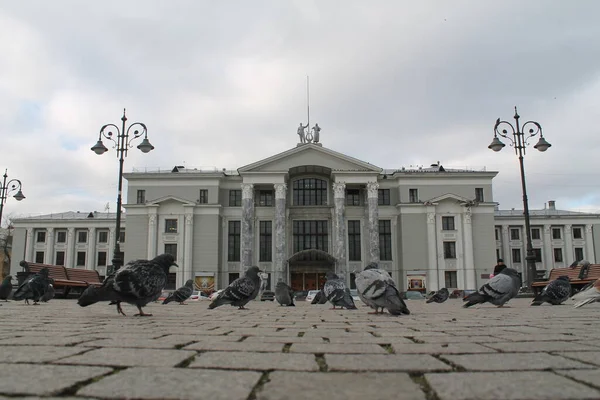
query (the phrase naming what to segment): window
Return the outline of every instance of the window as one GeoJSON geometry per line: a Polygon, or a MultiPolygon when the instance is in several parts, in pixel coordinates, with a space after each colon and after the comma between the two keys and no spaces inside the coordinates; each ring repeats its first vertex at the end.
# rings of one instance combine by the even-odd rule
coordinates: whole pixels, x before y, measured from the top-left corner
{"type": "Polygon", "coordinates": [[[107,264],[107,252],[103,251],[101,251],[97,253],[97,265],[100,266],[106,266],[107,264]]]}
{"type": "Polygon", "coordinates": [[[515,248],[513,248],[512,251],[512,262],[515,263],[521,263],[521,249],[515,248]]]}
{"type": "Polygon", "coordinates": [[[259,221],[259,261],[272,261],[272,221],[259,221]]]}
{"type": "Polygon", "coordinates": [[[56,252],[55,265],[59,265],[64,266],[65,264],[65,252],[63,251],[58,251],[56,252]]]}
{"type": "Polygon", "coordinates": [[[574,247],[575,259],[576,261],[580,261],[584,259],[584,257],[583,248],[576,247],[575,249],[574,247]]]}
{"type": "Polygon", "coordinates": [[[240,261],[240,250],[241,228],[241,221],[229,221],[228,226],[228,261],[240,261]]]}
{"type": "Polygon", "coordinates": [[[444,272],[445,278],[445,287],[448,288],[457,288],[458,284],[457,283],[457,272],[455,271],[446,271],[444,272]]]}
{"type": "Polygon", "coordinates": [[[302,220],[298,221],[293,221],[293,234],[294,252],[296,252],[308,249],[316,249],[328,252],[328,224],[326,220],[302,220]]]}
{"type": "Polygon", "coordinates": [[[360,225],[360,221],[352,220],[348,222],[348,238],[349,260],[352,261],[361,261],[361,240],[360,225]]]}
{"type": "Polygon", "coordinates": [[[39,243],[45,243],[46,239],[46,232],[44,231],[38,231],[37,234],[36,242],[39,243]]]}
{"type": "Polygon", "coordinates": [[[165,233],[177,233],[178,227],[178,220],[176,219],[165,219],[165,233]]]}
{"type": "Polygon", "coordinates": [[[475,188],[475,201],[480,202],[484,202],[484,192],[483,188],[475,188]]]}
{"type": "Polygon", "coordinates": [[[456,257],[456,243],[453,241],[444,241],[443,244],[444,258],[447,259],[455,259],[456,257]]]}
{"type": "Polygon", "coordinates": [[[356,285],[355,278],[356,280],[356,275],[355,273],[351,273],[350,276],[350,289],[356,289],[356,285]]]}
{"type": "Polygon", "coordinates": [[[136,201],[137,204],[144,204],[145,202],[145,197],[146,191],[144,190],[137,190],[137,194],[136,201]]]}
{"type": "Polygon", "coordinates": [[[520,240],[520,232],[518,228],[511,228],[510,231],[510,236],[511,240],[520,240]]]}
{"type": "Polygon", "coordinates": [[[391,225],[391,220],[379,220],[379,234],[380,256],[380,260],[384,261],[388,261],[392,260],[392,248],[391,225]]]}
{"type": "Polygon", "coordinates": [[[582,228],[578,227],[574,227],[572,231],[574,240],[575,239],[581,239],[583,238],[582,233],[582,228]]]}
{"type": "Polygon", "coordinates": [[[86,252],[77,252],[76,265],[77,266],[85,266],[86,260],[86,252]]]}
{"type": "Polygon", "coordinates": [[[240,274],[238,273],[229,273],[228,276],[229,284],[230,284],[237,279],[238,279],[240,274]]]}
{"type": "Polygon", "coordinates": [[[35,262],[38,263],[44,263],[44,252],[42,251],[37,251],[35,254],[35,262]]]}
{"type": "Polygon", "coordinates": [[[541,238],[541,230],[538,228],[532,228],[531,230],[531,234],[532,240],[540,240],[541,238]]]}
{"type": "Polygon", "coordinates": [[[496,228],[495,229],[495,239],[496,241],[500,240],[500,229],[496,228]]]}
{"type": "Polygon", "coordinates": [[[120,232],[119,239],[119,243],[124,243],[125,241],[125,230],[121,230],[120,232]]]}
{"type": "Polygon", "coordinates": [[[411,203],[415,203],[419,202],[418,195],[418,189],[409,189],[409,202],[411,203]]]}
{"type": "Polygon", "coordinates": [[[201,204],[207,204],[208,202],[208,190],[206,189],[200,189],[199,192],[199,198],[198,203],[201,204]]]}
{"type": "Polygon", "coordinates": [[[378,205],[389,205],[391,204],[390,199],[390,189],[378,189],[378,205]]]}
{"type": "Polygon", "coordinates": [[[259,204],[260,206],[271,207],[273,206],[273,191],[271,190],[260,190],[259,193],[259,204]]]}
{"type": "Polygon", "coordinates": [[[442,216],[442,230],[455,230],[455,221],[453,216],[442,216]]]}
{"type": "Polygon", "coordinates": [[[81,231],[81,230],[77,232],[77,243],[87,243],[87,231],[81,231]]]}
{"type": "Polygon", "coordinates": [[[542,252],[540,248],[535,248],[533,249],[535,257],[535,262],[537,262],[541,263],[542,261],[542,252]]]}
{"type": "Polygon", "coordinates": [[[498,249],[496,249],[496,259],[498,259],[502,258],[500,255],[500,250],[498,249]]]}
{"type": "Polygon", "coordinates": [[[108,231],[99,231],[98,234],[98,243],[108,243],[108,231]]]}
{"type": "Polygon", "coordinates": [[[552,238],[555,239],[561,239],[561,229],[559,228],[553,228],[552,231],[552,238]]]}
{"type": "Polygon", "coordinates": [[[241,206],[242,192],[241,190],[230,190],[229,193],[229,206],[233,207],[237,207],[241,206]]]}
{"type": "Polygon", "coordinates": [[[174,258],[176,262],[177,259],[177,244],[173,243],[166,243],[164,246],[164,253],[172,255],[174,258]]]}
{"type": "Polygon", "coordinates": [[[554,261],[557,262],[563,262],[563,255],[562,248],[554,248],[553,251],[554,257],[554,261]]]}
{"type": "Polygon", "coordinates": [[[61,231],[57,231],[57,243],[66,243],[67,232],[62,230],[61,231]]]}
{"type": "Polygon", "coordinates": [[[360,204],[360,190],[358,189],[347,189],[346,192],[346,205],[349,206],[359,206],[360,204]]]}
{"type": "Polygon", "coordinates": [[[293,182],[293,204],[296,206],[312,206],[327,205],[327,182],[323,180],[314,178],[306,178],[304,179],[299,179],[293,182]]]}

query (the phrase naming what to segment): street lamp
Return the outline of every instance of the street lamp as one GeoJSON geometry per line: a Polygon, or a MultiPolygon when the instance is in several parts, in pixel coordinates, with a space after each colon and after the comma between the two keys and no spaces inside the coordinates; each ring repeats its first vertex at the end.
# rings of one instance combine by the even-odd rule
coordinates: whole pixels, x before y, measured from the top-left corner
{"type": "Polygon", "coordinates": [[[102,143],[102,137],[106,138],[114,143],[113,148],[115,147],[119,161],[118,191],[117,202],[116,227],[116,237],[112,262],[114,270],[118,270],[123,264],[121,257],[120,246],[120,233],[121,219],[122,197],[123,165],[128,149],[133,147],[132,142],[136,139],[144,135],[144,140],[136,147],[144,153],[148,153],[155,148],[150,143],[147,138],[147,129],[145,124],[138,122],[131,124],[126,130],[126,120],[125,109],[121,119],[122,123],[121,131],[115,124],[105,124],[100,130],[98,142],[90,149],[100,156],[109,150],[102,143]],[[112,129],[116,130],[116,137],[113,137],[112,129]],[[138,127],[132,133],[130,138],[130,132],[134,127],[138,127]]]}
{"type": "Polygon", "coordinates": [[[21,190],[22,185],[20,180],[16,179],[12,179],[7,182],[8,175],[7,174],[7,168],[3,177],[3,181],[0,187],[0,227],[2,222],[2,217],[4,205],[7,198],[10,193],[16,191],[16,193],[13,197],[18,201],[26,199],[21,190]]]}
{"type": "Polygon", "coordinates": [[[494,137],[492,143],[487,147],[496,152],[501,151],[505,144],[501,142],[498,136],[508,139],[511,146],[515,148],[515,152],[519,159],[523,198],[526,238],[526,259],[527,265],[525,277],[527,287],[531,288],[533,282],[536,275],[536,266],[535,261],[536,257],[533,250],[531,237],[530,220],[523,159],[529,139],[539,134],[539,140],[533,147],[541,152],[545,152],[552,145],[544,139],[541,125],[537,122],[533,121],[529,121],[520,126],[519,123],[519,115],[515,106],[515,126],[506,121],[502,121],[498,118],[494,127],[494,137]],[[499,130],[500,125],[510,127],[511,133],[505,129],[499,130]],[[524,131],[526,126],[530,126],[525,135],[524,131]],[[509,135],[512,134],[512,139],[509,135]]]}

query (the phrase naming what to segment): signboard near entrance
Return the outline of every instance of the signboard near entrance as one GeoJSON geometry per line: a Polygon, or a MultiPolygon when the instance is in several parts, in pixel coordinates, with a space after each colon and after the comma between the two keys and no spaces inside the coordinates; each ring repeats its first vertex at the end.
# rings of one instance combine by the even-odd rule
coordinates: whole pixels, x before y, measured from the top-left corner
{"type": "Polygon", "coordinates": [[[196,273],[195,280],[194,278],[195,287],[199,290],[205,293],[210,294],[214,291],[215,286],[215,282],[214,273],[196,273]]]}
{"type": "Polygon", "coordinates": [[[424,292],[426,291],[426,276],[422,275],[407,275],[407,286],[408,290],[410,290],[424,292]]]}

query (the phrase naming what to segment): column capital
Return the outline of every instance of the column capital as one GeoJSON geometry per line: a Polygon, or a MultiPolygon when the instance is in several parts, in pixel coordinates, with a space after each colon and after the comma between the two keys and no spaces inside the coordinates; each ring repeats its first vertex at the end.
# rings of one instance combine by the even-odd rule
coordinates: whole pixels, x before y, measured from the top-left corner
{"type": "Polygon", "coordinates": [[[252,199],[253,197],[253,191],[254,185],[249,183],[243,183],[241,184],[242,194],[242,198],[252,199]]]}
{"type": "Polygon", "coordinates": [[[193,214],[186,214],[185,217],[185,224],[188,225],[192,225],[193,223],[193,214]]]}
{"type": "Polygon", "coordinates": [[[274,184],[275,192],[275,199],[284,199],[286,198],[287,190],[287,186],[285,183],[281,183],[279,184],[274,184]]]}
{"type": "Polygon", "coordinates": [[[427,223],[430,224],[435,224],[435,216],[436,216],[435,212],[431,212],[427,213],[427,223]]]}
{"type": "Polygon", "coordinates": [[[54,230],[54,228],[52,227],[48,227],[47,230],[47,231],[50,235],[54,230]]]}
{"type": "Polygon", "coordinates": [[[378,182],[369,182],[366,184],[367,190],[367,194],[368,198],[378,198],[378,194],[379,184],[378,182]]]}
{"type": "Polygon", "coordinates": [[[151,225],[155,225],[157,221],[157,215],[155,214],[150,214],[149,217],[149,224],[151,225]]]}
{"type": "Polygon", "coordinates": [[[334,182],[332,185],[334,193],[334,198],[345,198],[345,190],[346,186],[344,182],[334,182]]]}
{"type": "Polygon", "coordinates": [[[586,224],[585,227],[586,233],[592,233],[592,225],[590,224],[586,224]]]}
{"type": "Polygon", "coordinates": [[[572,225],[570,224],[566,224],[564,225],[565,233],[565,234],[569,234],[571,233],[572,225]]]}
{"type": "Polygon", "coordinates": [[[466,207],[465,210],[464,216],[464,220],[465,224],[471,224],[471,220],[472,216],[471,207],[466,207]]]}

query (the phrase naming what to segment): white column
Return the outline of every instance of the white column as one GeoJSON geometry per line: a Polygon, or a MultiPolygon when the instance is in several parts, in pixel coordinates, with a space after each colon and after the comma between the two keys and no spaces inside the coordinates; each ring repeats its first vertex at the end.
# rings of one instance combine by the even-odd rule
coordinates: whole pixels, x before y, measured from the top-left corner
{"type": "MultiPolygon", "coordinates": [[[[502,257],[506,265],[510,266],[514,268],[512,264],[512,255],[510,252],[510,246],[509,225],[502,225],[501,229],[502,231],[502,257]]],[[[522,260],[521,265],[525,265],[525,254],[522,250],[522,260]]]]}
{"type": "Polygon", "coordinates": [[[585,227],[585,234],[586,250],[585,259],[591,263],[595,263],[596,259],[595,255],[593,239],[592,234],[592,225],[590,224],[586,224],[585,227]]]}
{"type": "Polygon", "coordinates": [[[70,226],[67,230],[67,248],[65,254],[65,266],[70,268],[76,267],[76,260],[74,252],[75,252],[75,241],[76,239],[74,233],[74,228],[70,226]]]}
{"type": "Polygon", "coordinates": [[[242,183],[242,209],[241,232],[241,251],[240,274],[242,274],[246,269],[254,264],[254,256],[253,252],[254,240],[254,194],[253,192],[254,184],[242,183]]]}
{"type": "Polygon", "coordinates": [[[185,223],[184,234],[183,265],[182,284],[188,279],[194,279],[193,266],[193,254],[192,250],[193,244],[193,210],[186,210],[185,219],[185,223]]]}
{"type": "Polygon", "coordinates": [[[368,219],[367,230],[368,228],[369,248],[369,262],[380,262],[379,235],[378,201],[378,194],[379,184],[376,182],[368,182],[367,185],[368,219]]]}
{"type": "Polygon", "coordinates": [[[30,262],[34,261],[33,256],[33,249],[34,245],[33,240],[34,240],[33,235],[33,228],[27,228],[26,233],[26,237],[25,256],[25,260],[30,262]]]}
{"type": "Polygon", "coordinates": [[[90,226],[88,233],[88,245],[86,261],[86,269],[95,270],[97,266],[96,261],[96,228],[90,226]]]}
{"type": "Polygon", "coordinates": [[[565,241],[565,250],[564,259],[565,265],[570,265],[574,260],[573,238],[572,235],[572,225],[567,223],[564,227],[565,241]]]}
{"type": "Polygon", "coordinates": [[[476,276],[474,263],[473,244],[472,223],[471,218],[472,216],[471,211],[471,207],[466,207],[463,218],[464,236],[464,270],[466,287],[463,289],[472,290],[477,289],[476,284],[476,276]]]}
{"type": "Polygon", "coordinates": [[[275,203],[274,240],[275,253],[274,256],[274,273],[272,282],[273,286],[277,283],[279,278],[283,279],[286,283],[288,280],[288,275],[285,270],[286,252],[286,203],[287,185],[283,183],[274,185],[275,191],[275,203]]]}
{"type": "Polygon", "coordinates": [[[48,228],[47,231],[47,243],[46,248],[45,259],[44,263],[47,264],[54,264],[54,258],[53,260],[54,252],[54,228],[48,228]]]}
{"type": "Polygon", "coordinates": [[[428,267],[427,285],[428,291],[438,291],[441,287],[438,278],[439,272],[437,254],[436,231],[436,216],[434,207],[428,207],[427,218],[427,237],[428,259],[428,267]]]}
{"type": "Polygon", "coordinates": [[[333,182],[334,202],[334,238],[335,242],[334,249],[334,254],[338,263],[336,272],[347,282],[349,278],[348,273],[348,269],[346,263],[346,243],[347,239],[346,235],[345,212],[345,183],[341,182],[333,182]]]}
{"type": "Polygon", "coordinates": [[[543,252],[542,265],[545,270],[549,270],[553,268],[554,264],[553,255],[552,245],[551,230],[551,225],[545,224],[543,228],[544,229],[543,252]]]}
{"type": "Polygon", "coordinates": [[[147,254],[147,258],[152,259],[157,256],[157,210],[153,208],[154,209],[149,209],[148,226],[148,233],[147,254]]]}

